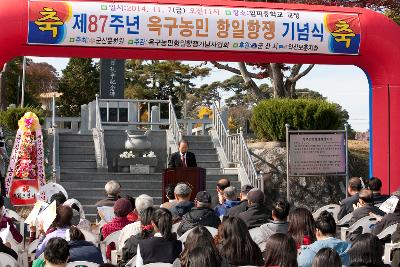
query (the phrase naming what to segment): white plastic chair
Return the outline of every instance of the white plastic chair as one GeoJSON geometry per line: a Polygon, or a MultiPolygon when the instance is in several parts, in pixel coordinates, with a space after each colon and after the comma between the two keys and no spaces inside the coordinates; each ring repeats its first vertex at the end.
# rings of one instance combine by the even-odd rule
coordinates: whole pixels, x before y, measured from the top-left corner
{"type": "Polygon", "coordinates": [[[172,233],[177,233],[178,227],[180,226],[180,222],[178,223],[176,223],[172,225],[172,229],[171,230],[172,233]]]}
{"type": "Polygon", "coordinates": [[[16,260],[11,256],[5,253],[0,253],[0,267],[19,267],[17,260],[16,260]]]}
{"type": "Polygon", "coordinates": [[[340,210],[340,206],[336,204],[330,204],[325,206],[324,206],[318,209],[313,213],[313,217],[316,218],[323,212],[321,211],[326,211],[330,212],[333,216],[336,223],[338,220],[338,214],[340,210]]]}
{"type": "Polygon", "coordinates": [[[42,200],[48,203],[53,195],[57,193],[62,192],[66,198],[67,199],[68,199],[68,195],[66,190],[59,184],[54,183],[52,182],[51,182],[41,187],[39,193],[42,200]]]}
{"type": "Polygon", "coordinates": [[[15,219],[19,224],[19,231],[22,236],[24,236],[25,231],[25,227],[24,220],[18,213],[12,210],[6,209],[5,210],[5,216],[11,218],[15,219]]]}
{"type": "Polygon", "coordinates": [[[100,241],[99,240],[99,236],[94,234],[94,233],[91,232],[83,229],[80,229],[80,230],[83,234],[85,236],[85,240],[89,242],[92,242],[96,247],[98,246],[100,241]]]}
{"type": "Polygon", "coordinates": [[[103,256],[104,260],[106,257],[106,247],[110,244],[115,242],[116,250],[120,249],[118,247],[118,240],[120,233],[121,235],[121,230],[114,232],[108,236],[104,240],[100,242],[100,246],[101,252],[103,256]]]}
{"type": "Polygon", "coordinates": [[[346,239],[347,234],[353,233],[354,231],[360,227],[362,227],[362,234],[367,233],[371,233],[372,231],[371,227],[377,223],[377,218],[374,216],[365,216],[354,223],[354,224],[347,228],[348,227],[345,227],[341,228],[341,239],[344,240],[346,239]]]}
{"type": "Polygon", "coordinates": [[[400,242],[398,243],[387,243],[385,244],[383,260],[385,264],[391,264],[390,255],[391,255],[391,251],[395,249],[399,249],[400,247],[400,242]]]}
{"type": "Polygon", "coordinates": [[[75,267],[80,266],[91,267],[95,267],[99,266],[99,264],[91,262],[85,261],[77,261],[73,262],[69,262],[67,265],[67,267],[75,267]]]}
{"type": "Polygon", "coordinates": [[[340,226],[348,223],[351,219],[353,214],[351,213],[350,213],[346,215],[336,223],[338,224],[336,225],[340,226]]]}
{"type": "Polygon", "coordinates": [[[391,235],[396,231],[398,224],[395,224],[391,225],[385,228],[382,232],[377,235],[378,238],[381,239],[385,238],[386,236],[391,235]]]}
{"type": "MultiPolygon", "coordinates": [[[[187,231],[181,236],[179,237],[179,241],[183,242],[182,243],[182,244],[186,241],[187,237],[189,234],[194,228],[191,229],[187,231]]],[[[206,228],[210,233],[214,238],[218,233],[218,230],[217,229],[212,227],[206,226],[206,228]]]]}

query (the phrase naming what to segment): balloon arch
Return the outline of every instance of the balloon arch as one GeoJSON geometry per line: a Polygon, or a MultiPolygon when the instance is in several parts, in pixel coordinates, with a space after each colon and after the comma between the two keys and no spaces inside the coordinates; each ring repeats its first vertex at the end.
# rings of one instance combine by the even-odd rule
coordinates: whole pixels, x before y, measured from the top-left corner
{"type": "Polygon", "coordinates": [[[11,1],[0,1],[0,70],[7,61],[19,56],[119,58],[155,59],[176,60],[246,62],[269,62],[317,64],[352,65],[360,67],[368,76],[370,88],[370,129],[371,133],[370,150],[370,175],[379,177],[383,180],[385,193],[397,189],[400,185],[400,27],[384,16],[367,9],[253,2],[227,1],[162,0],[154,1],[64,1],[15,0],[11,1]]]}

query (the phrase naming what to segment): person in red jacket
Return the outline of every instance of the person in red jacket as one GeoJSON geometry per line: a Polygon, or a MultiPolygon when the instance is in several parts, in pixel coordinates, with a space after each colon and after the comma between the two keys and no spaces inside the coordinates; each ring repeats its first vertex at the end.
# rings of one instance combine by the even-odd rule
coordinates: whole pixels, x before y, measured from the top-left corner
{"type": "Polygon", "coordinates": [[[16,242],[21,243],[23,239],[22,235],[19,232],[16,228],[11,218],[5,216],[4,198],[0,196],[0,231],[3,229],[7,228],[7,223],[10,227],[10,231],[13,238],[16,242]]]}

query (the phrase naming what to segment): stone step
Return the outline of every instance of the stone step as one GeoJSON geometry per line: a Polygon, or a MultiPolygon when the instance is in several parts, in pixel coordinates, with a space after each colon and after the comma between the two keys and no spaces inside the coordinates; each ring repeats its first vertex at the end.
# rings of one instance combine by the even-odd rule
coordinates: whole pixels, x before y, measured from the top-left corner
{"type": "Polygon", "coordinates": [[[198,167],[207,168],[205,169],[210,168],[219,168],[220,166],[220,162],[218,161],[197,161],[197,165],[198,167]]]}
{"type": "MultiPolygon", "coordinates": [[[[98,172],[88,172],[76,170],[70,168],[66,169],[64,167],[61,171],[60,178],[61,182],[86,181],[101,181],[105,183],[108,181],[113,179],[118,180],[129,180],[134,182],[143,180],[150,181],[162,181],[162,173],[144,174],[118,173],[98,172]]],[[[209,174],[207,169],[206,177],[207,181],[215,181],[222,178],[227,178],[234,181],[239,179],[237,174],[225,174],[217,173],[209,174]]],[[[212,170],[221,170],[219,169],[209,169],[212,170]]]]}
{"type": "Polygon", "coordinates": [[[213,154],[217,155],[217,152],[215,148],[195,148],[189,147],[189,151],[195,154],[196,156],[201,155],[207,154],[208,155],[213,154]]]}
{"type": "Polygon", "coordinates": [[[210,141],[191,141],[193,142],[188,142],[189,151],[190,151],[198,149],[210,149],[214,148],[214,144],[210,141]]]}
{"type": "Polygon", "coordinates": [[[75,173],[79,172],[92,173],[96,173],[97,171],[97,167],[90,167],[86,168],[82,167],[64,167],[60,169],[60,173],[75,173]]]}
{"type": "Polygon", "coordinates": [[[197,141],[207,141],[211,142],[211,136],[207,135],[197,135],[199,136],[194,135],[188,136],[190,135],[185,135],[181,138],[189,142],[190,143],[194,141],[196,142],[197,141]]]}
{"type": "Polygon", "coordinates": [[[75,161],[64,161],[60,160],[60,167],[63,168],[97,168],[97,164],[95,160],[82,160],[76,161],[76,158],[75,161]]]}
{"type": "Polygon", "coordinates": [[[64,155],[60,155],[60,163],[62,162],[79,161],[96,161],[95,155],[93,154],[75,154],[73,155],[68,154],[64,155]]]}
{"type": "Polygon", "coordinates": [[[219,161],[218,155],[216,154],[196,154],[196,159],[198,162],[201,161],[219,161]]]}
{"type": "Polygon", "coordinates": [[[95,151],[93,145],[92,147],[86,146],[82,146],[84,147],[60,147],[59,153],[61,154],[59,155],[70,155],[81,154],[85,154],[94,155],[95,151]]]}
{"type": "MultiPolygon", "coordinates": [[[[118,180],[118,181],[123,189],[160,189],[162,186],[161,181],[137,180],[138,181],[126,180],[118,180]]],[[[72,190],[83,188],[91,188],[95,189],[100,188],[103,192],[104,190],[105,181],[95,181],[92,180],[88,181],[63,181],[60,183],[63,187],[67,189],[72,190]]],[[[206,180],[206,190],[215,189],[216,184],[216,180],[206,180]]],[[[231,182],[233,186],[237,186],[241,184],[237,180],[231,182]]]]}
{"type": "Polygon", "coordinates": [[[78,141],[67,141],[63,142],[60,142],[59,144],[60,150],[64,148],[90,148],[94,149],[94,144],[93,142],[83,141],[84,142],[78,141]]]}
{"type": "Polygon", "coordinates": [[[93,135],[89,135],[73,134],[60,134],[59,136],[59,140],[60,142],[65,141],[93,141],[93,135]]]}
{"type": "MultiPolygon", "coordinates": [[[[77,198],[76,198],[84,207],[85,212],[86,214],[85,206],[89,206],[94,205],[98,201],[104,198],[105,198],[104,193],[101,194],[97,196],[81,196],[77,198]]],[[[153,197],[155,204],[156,205],[160,205],[162,200],[161,196],[156,196],[158,197],[153,197]]],[[[132,194],[132,197],[136,197],[140,195],[134,196],[132,194]]],[[[122,193],[123,196],[127,195],[123,193],[122,193]]]]}
{"type": "MultiPolygon", "coordinates": [[[[103,196],[105,194],[104,189],[104,187],[100,188],[87,188],[82,187],[78,188],[66,188],[68,195],[69,198],[74,198],[79,199],[83,196],[88,197],[92,196],[95,197],[103,196]]],[[[146,194],[155,197],[159,197],[162,193],[161,189],[161,185],[160,187],[156,189],[142,188],[138,189],[134,188],[133,189],[123,188],[122,193],[122,195],[138,196],[141,194],[146,194]]]]}

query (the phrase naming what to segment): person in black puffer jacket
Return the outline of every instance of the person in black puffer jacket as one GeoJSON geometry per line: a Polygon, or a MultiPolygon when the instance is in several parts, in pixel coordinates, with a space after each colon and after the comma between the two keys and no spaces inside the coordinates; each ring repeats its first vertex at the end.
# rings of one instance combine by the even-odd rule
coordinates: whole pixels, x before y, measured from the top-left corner
{"type": "Polygon", "coordinates": [[[187,231],[197,226],[208,226],[212,227],[217,228],[221,222],[219,218],[215,213],[213,209],[211,209],[211,195],[205,191],[201,191],[197,193],[195,201],[195,206],[187,213],[183,215],[182,220],[179,226],[177,232],[179,236],[183,235],[187,231]]]}
{"type": "Polygon", "coordinates": [[[153,227],[151,223],[151,219],[155,210],[153,207],[148,207],[139,214],[141,225],[142,230],[140,234],[134,235],[127,239],[123,248],[122,249],[122,259],[119,264],[119,266],[125,266],[137,253],[137,248],[140,240],[146,239],[152,237],[153,235],[153,227]]]}
{"type": "Polygon", "coordinates": [[[83,233],[75,226],[71,226],[69,230],[70,240],[69,245],[70,249],[69,252],[70,256],[68,262],[81,261],[86,261],[95,263],[100,264],[104,263],[100,250],[94,246],[94,244],[85,240],[83,233]]]}

